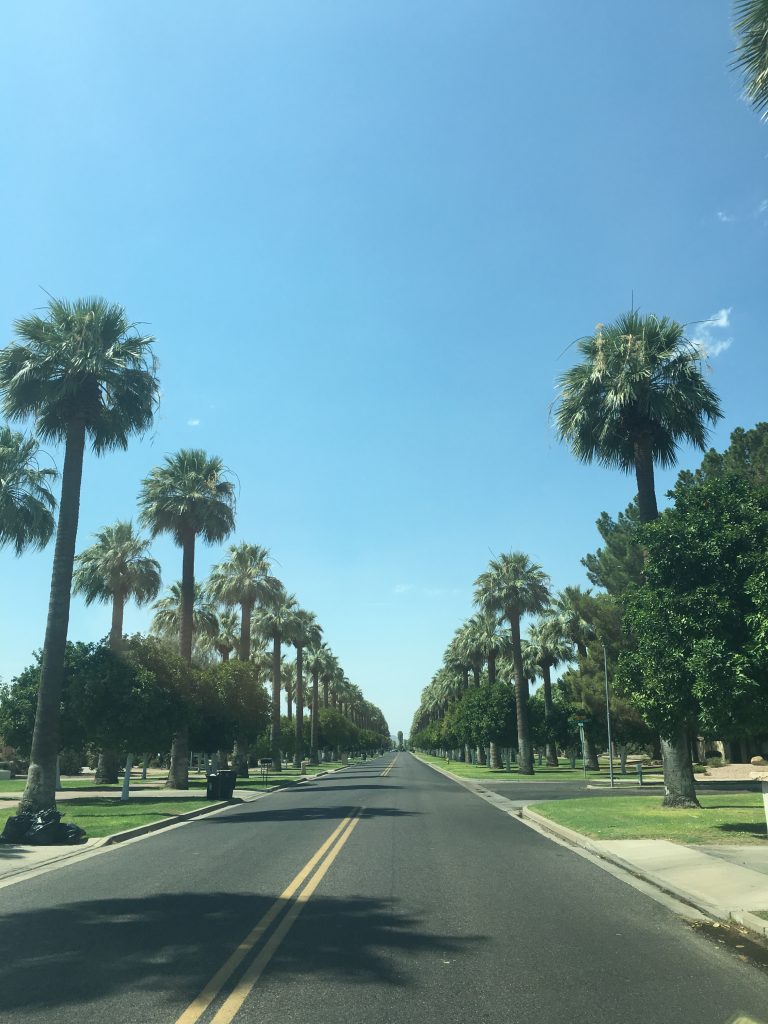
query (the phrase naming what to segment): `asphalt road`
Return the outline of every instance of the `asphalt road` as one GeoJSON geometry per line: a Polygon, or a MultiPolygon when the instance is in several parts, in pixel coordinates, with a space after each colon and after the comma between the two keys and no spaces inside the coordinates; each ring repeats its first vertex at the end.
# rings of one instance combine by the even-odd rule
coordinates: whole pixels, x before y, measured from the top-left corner
{"type": "Polygon", "coordinates": [[[405,753],[348,769],[336,775],[172,829],[0,890],[0,1022],[188,1024],[366,1024],[502,1024],[726,1024],[741,1014],[768,1023],[768,973],[707,940],[657,902],[491,806],[405,753]]]}

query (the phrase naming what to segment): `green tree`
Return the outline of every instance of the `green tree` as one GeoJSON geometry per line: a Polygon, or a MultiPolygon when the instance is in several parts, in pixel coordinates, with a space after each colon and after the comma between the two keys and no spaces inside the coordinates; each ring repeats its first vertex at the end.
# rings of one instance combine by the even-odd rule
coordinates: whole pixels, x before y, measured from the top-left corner
{"type": "Polygon", "coordinates": [[[765,119],[768,114],[768,0],[735,0],[734,9],[735,14],[734,31],[738,39],[738,43],[733,67],[743,73],[745,96],[752,106],[765,119]]]}
{"type": "Polygon", "coordinates": [[[327,671],[331,653],[326,643],[314,642],[309,644],[306,654],[306,667],[311,676],[312,684],[311,707],[310,748],[310,760],[312,764],[318,764],[319,736],[319,684],[321,676],[327,671]]]}
{"type": "Polygon", "coordinates": [[[524,673],[521,637],[521,620],[524,614],[540,614],[550,603],[549,576],[522,551],[503,555],[490,561],[488,570],[475,580],[475,603],[487,612],[499,614],[510,623],[510,645],[514,670],[517,714],[519,773],[534,774],[533,759],[528,717],[528,681],[524,673]]]}
{"type": "MultiPolygon", "coordinates": [[[[763,601],[768,543],[768,513],[765,503],[744,485],[731,480],[710,482],[677,493],[675,507],[666,510],[656,522],[643,527],[642,540],[647,552],[645,585],[631,592],[626,601],[625,624],[632,641],[632,649],[620,656],[617,678],[628,698],[662,736],[675,736],[696,722],[706,734],[728,735],[738,731],[760,732],[768,728],[768,646],[764,643],[768,606],[763,601]]],[[[689,763],[678,778],[670,777],[665,765],[665,806],[698,806],[689,763]]]]}
{"type": "Polygon", "coordinates": [[[592,554],[587,554],[582,560],[591,583],[604,589],[614,597],[620,598],[630,585],[641,585],[643,576],[643,553],[638,537],[640,522],[637,504],[634,500],[615,520],[606,512],[601,513],[596,525],[605,545],[592,554]]]}
{"type": "MultiPolygon", "coordinates": [[[[167,456],[163,465],[155,468],[143,482],[139,500],[142,524],[150,530],[152,537],[168,532],[182,551],[181,610],[179,633],[180,656],[189,664],[192,658],[193,616],[195,593],[194,559],[197,538],[209,544],[221,542],[234,530],[234,485],[226,477],[226,471],[220,458],[209,456],[201,449],[184,449],[172,456],[167,456]]],[[[168,783],[171,788],[188,789],[189,736],[182,730],[174,736],[168,783]]]]}
{"type": "Polygon", "coordinates": [[[227,606],[239,606],[241,614],[241,629],[239,647],[239,660],[249,660],[251,651],[251,623],[255,607],[271,597],[277,585],[276,579],[270,575],[271,565],[267,549],[258,545],[243,542],[229,547],[227,559],[212,568],[206,587],[208,593],[216,600],[227,606]]]}
{"type": "Polygon", "coordinates": [[[16,321],[14,327],[18,340],[0,352],[0,388],[6,417],[12,421],[34,418],[36,431],[41,440],[65,444],[61,491],[51,585],[30,767],[20,810],[34,812],[54,807],[60,694],[62,689],[85,445],[88,439],[95,454],[127,447],[130,436],[145,432],[151,424],[159,390],[151,348],[152,337],[141,335],[126,317],[124,308],[96,297],[69,302],[51,298],[44,317],[36,314],[16,321]]]}
{"type": "Polygon", "coordinates": [[[40,468],[37,463],[39,447],[35,440],[1,425],[0,430],[0,548],[9,544],[14,547],[16,555],[21,555],[26,548],[41,549],[45,547],[53,534],[54,522],[55,498],[49,488],[49,483],[57,476],[53,468],[40,468]]]}
{"type": "Polygon", "coordinates": [[[289,594],[282,586],[273,593],[268,602],[256,612],[254,623],[257,630],[264,637],[271,640],[273,644],[272,659],[272,708],[271,731],[271,755],[273,762],[273,770],[278,772],[282,771],[281,750],[281,724],[280,711],[281,685],[281,651],[283,643],[291,643],[296,631],[298,606],[294,596],[289,594]]]}
{"type": "MultiPolygon", "coordinates": [[[[654,465],[673,466],[681,443],[688,442],[703,451],[709,427],[722,416],[718,398],[701,371],[701,351],[686,339],[683,326],[667,317],[645,316],[634,310],[578,342],[583,360],[560,377],[556,424],[559,437],[568,443],[577,458],[636,474],[639,519],[646,524],[658,516],[654,479],[654,465]]],[[[694,784],[689,749],[684,730],[676,728],[661,737],[666,785],[671,786],[686,777],[687,782],[678,794],[682,802],[694,784]]]]}

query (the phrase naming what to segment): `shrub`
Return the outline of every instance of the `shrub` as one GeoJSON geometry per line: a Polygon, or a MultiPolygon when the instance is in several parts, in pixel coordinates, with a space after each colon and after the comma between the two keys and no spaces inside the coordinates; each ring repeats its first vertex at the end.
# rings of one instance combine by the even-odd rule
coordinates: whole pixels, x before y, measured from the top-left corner
{"type": "Polygon", "coordinates": [[[711,768],[719,768],[724,766],[724,761],[721,755],[707,757],[706,762],[707,766],[711,768]]]}
{"type": "Polygon", "coordinates": [[[69,749],[63,749],[60,754],[60,773],[64,775],[80,775],[82,771],[84,756],[82,751],[69,749]]]}

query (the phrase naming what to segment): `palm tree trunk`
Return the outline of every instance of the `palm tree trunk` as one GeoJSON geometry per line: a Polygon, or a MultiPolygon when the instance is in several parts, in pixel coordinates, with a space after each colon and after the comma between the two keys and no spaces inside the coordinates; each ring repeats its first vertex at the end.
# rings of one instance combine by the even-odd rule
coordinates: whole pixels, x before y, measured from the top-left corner
{"type": "Polygon", "coordinates": [[[310,758],[312,764],[318,764],[318,722],[319,700],[319,673],[313,669],[312,676],[312,696],[311,719],[310,758]]]}
{"type": "Polygon", "coordinates": [[[528,707],[528,681],[524,672],[522,656],[520,629],[520,616],[510,612],[506,615],[510,622],[512,637],[512,649],[515,680],[516,707],[517,711],[518,751],[518,773],[522,775],[534,775],[532,744],[531,746],[528,707]]]}
{"type": "Polygon", "coordinates": [[[462,671],[462,690],[466,691],[469,686],[469,670],[466,666],[462,666],[461,673],[462,671]]]}
{"type": "Polygon", "coordinates": [[[238,739],[234,739],[232,761],[238,777],[245,778],[249,778],[248,757],[248,753],[247,748],[242,748],[238,739]]]}
{"type": "Polygon", "coordinates": [[[479,688],[480,686],[480,668],[476,665],[472,665],[473,679],[473,683],[474,687],[479,688]]]}
{"type": "Polygon", "coordinates": [[[587,770],[594,771],[599,771],[599,762],[590,736],[585,725],[584,734],[584,760],[587,770]]]}
{"type": "Polygon", "coordinates": [[[696,793],[686,729],[682,726],[669,738],[661,737],[665,796],[662,805],[667,807],[682,808],[700,807],[696,793]]]}
{"type": "Polygon", "coordinates": [[[280,707],[281,685],[281,639],[277,634],[273,640],[272,692],[271,752],[273,763],[273,771],[279,772],[282,770],[280,745],[281,737],[280,707]]]}
{"type": "MultiPolygon", "coordinates": [[[[545,716],[545,721],[550,725],[553,715],[554,709],[552,696],[551,679],[551,667],[549,663],[545,661],[542,666],[543,688],[545,716]]],[[[547,739],[546,744],[546,755],[547,765],[551,767],[558,767],[558,762],[556,746],[551,739],[547,739]]]]}
{"type": "Polygon", "coordinates": [[[244,661],[250,660],[251,652],[251,619],[253,611],[253,603],[249,601],[245,601],[241,603],[241,620],[240,637],[239,660],[244,661]]]}
{"type": "Polygon", "coordinates": [[[112,617],[109,643],[112,650],[117,650],[122,646],[124,613],[125,601],[125,595],[120,593],[113,594],[112,609],[112,617]]]}
{"type": "Polygon", "coordinates": [[[329,681],[324,679],[323,684],[323,700],[322,707],[327,708],[328,707],[329,695],[329,681]]]}
{"type": "Polygon", "coordinates": [[[293,694],[291,689],[286,688],[287,716],[289,722],[292,722],[293,718],[293,694]]]}
{"type": "Polygon", "coordinates": [[[34,814],[47,809],[55,808],[56,766],[59,750],[60,700],[64,677],[64,666],[71,595],[71,586],[78,522],[85,436],[85,423],[79,420],[70,423],[67,429],[61,493],[41,674],[27,782],[19,807],[20,812],[34,814]]]}
{"type": "Polygon", "coordinates": [[[488,656],[488,684],[492,686],[496,683],[496,661],[497,655],[495,651],[492,651],[488,656]]]}
{"type": "Polygon", "coordinates": [[[638,509],[640,520],[644,523],[652,521],[659,516],[655,492],[654,469],[651,445],[649,440],[643,438],[635,440],[634,447],[635,472],[638,491],[638,509]]]}
{"type": "Polygon", "coordinates": [[[296,649],[296,688],[295,745],[293,763],[295,768],[299,768],[303,759],[303,729],[304,707],[303,666],[303,647],[299,644],[296,649]]]}
{"type": "MultiPolygon", "coordinates": [[[[187,663],[191,663],[192,657],[194,594],[195,533],[191,531],[185,534],[182,543],[182,569],[181,596],[182,600],[179,643],[181,656],[187,663]]],[[[184,789],[189,789],[188,771],[189,767],[189,726],[185,722],[173,736],[169,773],[165,788],[184,789]]]]}

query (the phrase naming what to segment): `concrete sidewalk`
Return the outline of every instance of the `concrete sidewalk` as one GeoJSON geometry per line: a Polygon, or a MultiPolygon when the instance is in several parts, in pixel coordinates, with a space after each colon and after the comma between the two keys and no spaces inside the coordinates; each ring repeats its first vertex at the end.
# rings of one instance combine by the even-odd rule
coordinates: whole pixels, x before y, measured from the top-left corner
{"type": "Polygon", "coordinates": [[[716,919],[735,922],[764,938],[768,938],[768,920],[758,917],[754,911],[768,911],[768,842],[765,847],[726,845],[686,845],[658,839],[636,840],[595,840],[554,822],[526,806],[518,810],[521,818],[575,846],[580,847],[648,882],[666,893],[716,919]]]}

